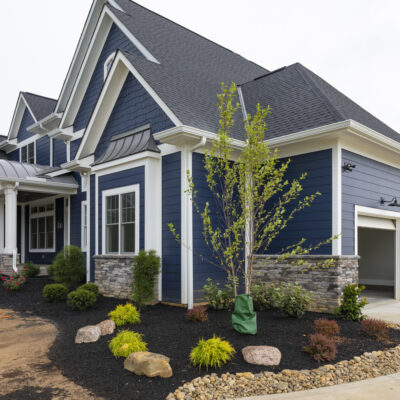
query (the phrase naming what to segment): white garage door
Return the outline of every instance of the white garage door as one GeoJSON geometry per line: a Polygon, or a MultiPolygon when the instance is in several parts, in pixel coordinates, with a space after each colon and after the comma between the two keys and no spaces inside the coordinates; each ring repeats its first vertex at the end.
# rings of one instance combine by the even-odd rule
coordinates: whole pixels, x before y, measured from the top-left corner
{"type": "Polygon", "coordinates": [[[376,229],[392,230],[396,230],[396,228],[395,221],[390,219],[380,218],[373,217],[369,216],[358,215],[357,225],[360,227],[376,229]]]}

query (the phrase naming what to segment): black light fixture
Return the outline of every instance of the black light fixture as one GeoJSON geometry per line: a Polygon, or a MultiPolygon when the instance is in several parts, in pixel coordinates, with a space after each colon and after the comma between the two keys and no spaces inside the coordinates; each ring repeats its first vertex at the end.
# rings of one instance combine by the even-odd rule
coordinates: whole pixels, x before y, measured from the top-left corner
{"type": "Polygon", "coordinates": [[[354,164],[348,163],[344,163],[343,167],[344,171],[351,171],[349,172],[354,171],[352,170],[356,168],[356,165],[354,164]]]}
{"type": "Polygon", "coordinates": [[[384,203],[389,203],[388,206],[395,207],[400,207],[400,204],[398,202],[396,197],[393,197],[392,200],[386,200],[382,197],[381,196],[380,203],[382,205],[386,204],[384,203]]]}

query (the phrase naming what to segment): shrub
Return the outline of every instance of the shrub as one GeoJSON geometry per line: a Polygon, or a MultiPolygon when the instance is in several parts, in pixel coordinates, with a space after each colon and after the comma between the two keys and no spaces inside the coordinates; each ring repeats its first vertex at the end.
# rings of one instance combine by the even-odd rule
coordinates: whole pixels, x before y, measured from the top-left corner
{"type": "Polygon", "coordinates": [[[312,299],[312,292],[308,291],[297,284],[292,285],[282,283],[281,287],[283,294],[282,298],[281,307],[280,307],[285,314],[291,317],[299,318],[302,317],[309,307],[312,299]]]}
{"type": "Polygon", "coordinates": [[[29,262],[25,263],[24,272],[25,277],[28,278],[36,277],[40,272],[40,267],[35,264],[31,261],[27,261],[29,262]]]}
{"type": "Polygon", "coordinates": [[[84,284],[80,286],[79,286],[77,290],[87,290],[95,294],[96,298],[99,296],[99,289],[97,285],[89,282],[89,283],[84,284]]]}
{"type": "Polygon", "coordinates": [[[282,287],[272,284],[267,287],[261,282],[252,285],[251,292],[255,309],[259,311],[267,310],[280,307],[282,302],[283,296],[282,287]]]}
{"type": "Polygon", "coordinates": [[[65,246],[57,255],[52,265],[48,270],[51,275],[56,282],[65,284],[67,287],[76,286],[78,283],[83,281],[86,275],[86,271],[84,265],[85,259],[83,254],[81,250],[76,246],[65,246]]]}
{"type": "Polygon", "coordinates": [[[67,297],[67,303],[72,309],[73,310],[77,310],[81,311],[91,307],[95,304],[97,299],[94,293],[87,290],[77,290],[69,293],[67,297]]]}
{"type": "Polygon", "coordinates": [[[132,269],[133,277],[132,289],[133,291],[132,300],[138,304],[139,311],[148,302],[154,299],[155,295],[154,290],[156,280],[160,270],[160,257],[157,256],[155,251],[153,250],[148,251],[142,250],[135,258],[132,269]]]}
{"type": "Polygon", "coordinates": [[[308,346],[304,346],[303,349],[305,352],[309,353],[312,358],[319,362],[328,361],[333,361],[336,357],[337,352],[337,348],[335,342],[331,339],[324,335],[317,333],[309,335],[310,343],[308,346]]]}
{"type": "Polygon", "coordinates": [[[208,321],[207,308],[204,306],[197,306],[192,309],[188,310],[186,314],[186,318],[188,321],[197,322],[206,322],[208,321]]]}
{"type": "Polygon", "coordinates": [[[212,308],[216,310],[229,309],[232,304],[234,300],[234,293],[232,285],[230,283],[226,283],[223,290],[220,288],[220,284],[218,282],[214,283],[212,279],[208,277],[207,283],[203,288],[203,292],[205,300],[209,303],[212,308]]]}
{"type": "Polygon", "coordinates": [[[14,273],[10,276],[2,276],[2,278],[3,286],[9,291],[16,291],[20,290],[27,280],[25,276],[23,274],[15,273],[14,273]]]}
{"type": "Polygon", "coordinates": [[[369,319],[364,319],[361,323],[362,330],[368,335],[375,338],[376,339],[382,341],[388,341],[389,339],[389,331],[388,324],[384,321],[383,320],[371,319],[367,318],[369,319]]]}
{"type": "Polygon", "coordinates": [[[206,340],[200,339],[197,346],[192,349],[190,355],[190,360],[193,365],[201,368],[205,366],[207,370],[209,367],[214,368],[219,368],[224,364],[231,360],[232,356],[235,354],[235,350],[231,344],[214,335],[213,338],[206,340]]]}
{"type": "Polygon", "coordinates": [[[115,322],[116,326],[123,326],[127,324],[136,324],[141,322],[140,317],[140,313],[135,306],[129,303],[124,304],[126,305],[119,305],[112,311],[108,314],[109,318],[115,322]]]}
{"type": "Polygon", "coordinates": [[[362,309],[367,303],[365,297],[360,299],[360,294],[365,288],[365,286],[360,286],[357,284],[349,284],[344,287],[343,292],[341,299],[341,303],[339,307],[335,309],[334,313],[341,316],[345,319],[356,321],[361,321],[365,318],[362,313],[362,309]]]}
{"type": "Polygon", "coordinates": [[[56,283],[57,284],[48,284],[44,286],[42,293],[43,297],[50,302],[58,302],[66,299],[68,292],[68,290],[64,285],[56,283]]]}
{"type": "Polygon", "coordinates": [[[115,357],[126,357],[135,352],[143,351],[147,351],[147,343],[143,342],[141,334],[131,331],[125,330],[120,332],[110,341],[109,346],[111,351],[115,357]]]}
{"type": "Polygon", "coordinates": [[[326,336],[332,338],[339,335],[340,331],[340,330],[339,326],[336,321],[332,320],[329,320],[325,318],[319,318],[321,319],[316,319],[314,322],[314,330],[315,332],[326,336]]]}

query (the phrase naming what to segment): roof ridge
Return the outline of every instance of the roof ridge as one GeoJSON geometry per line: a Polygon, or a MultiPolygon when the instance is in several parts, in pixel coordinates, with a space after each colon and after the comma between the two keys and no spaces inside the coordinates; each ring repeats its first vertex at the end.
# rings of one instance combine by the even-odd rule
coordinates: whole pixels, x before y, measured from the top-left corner
{"type": "Polygon", "coordinates": [[[294,67],[308,84],[309,83],[315,94],[319,96],[334,117],[339,117],[339,120],[346,120],[345,116],[332,102],[329,97],[316,81],[313,78],[308,72],[307,68],[302,65],[301,63],[297,62],[288,67],[294,67]]]}
{"type": "Polygon", "coordinates": [[[21,91],[21,92],[23,95],[26,94],[34,96],[39,97],[50,100],[55,101],[57,101],[57,99],[51,98],[50,97],[37,94],[30,92],[25,91],[21,91]]]}
{"type": "Polygon", "coordinates": [[[264,78],[279,72],[288,68],[286,65],[275,70],[269,72],[265,74],[259,76],[251,80],[243,82],[237,85],[238,86],[242,86],[248,83],[254,82],[256,81],[264,78]]]}
{"type": "MultiPolygon", "coordinates": [[[[267,71],[268,71],[266,68],[258,64],[251,60],[249,60],[240,54],[235,52],[228,48],[219,44],[212,40],[174,21],[142,5],[131,0],[126,0],[137,6],[161,18],[182,28],[189,32],[190,32],[215,45],[231,53],[236,55],[253,64],[267,71]]],[[[122,12],[113,6],[109,3],[106,4],[114,10],[115,10],[119,13],[127,15],[130,17],[134,17],[126,11],[122,12]]]]}

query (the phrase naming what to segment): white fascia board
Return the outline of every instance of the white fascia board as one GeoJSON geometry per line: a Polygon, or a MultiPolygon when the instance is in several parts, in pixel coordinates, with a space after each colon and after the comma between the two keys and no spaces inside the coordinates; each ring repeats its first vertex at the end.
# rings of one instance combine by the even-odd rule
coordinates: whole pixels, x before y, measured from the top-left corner
{"type": "Polygon", "coordinates": [[[17,184],[18,190],[25,191],[44,193],[70,194],[76,194],[77,190],[77,185],[71,184],[52,182],[44,182],[40,180],[31,179],[11,178],[0,178],[0,186],[12,184],[13,185],[17,184]]]}
{"type": "Polygon", "coordinates": [[[22,94],[20,92],[14,112],[8,135],[8,140],[14,139],[17,137],[19,126],[20,126],[25,109],[26,108],[28,109],[34,121],[37,122],[37,121],[33,113],[28,105],[28,104],[22,94]]]}
{"type": "Polygon", "coordinates": [[[69,171],[86,172],[91,170],[91,165],[94,161],[94,155],[91,155],[81,160],[74,160],[61,164],[60,167],[64,169],[69,171]]]}
{"type": "Polygon", "coordinates": [[[48,132],[52,130],[52,128],[45,127],[47,126],[45,125],[52,123],[52,122],[61,120],[62,116],[62,113],[55,113],[53,112],[47,116],[31,125],[27,128],[27,130],[34,133],[43,134],[48,132]]]}
{"type": "Polygon", "coordinates": [[[24,97],[22,93],[21,96],[24,101],[26,105],[26,106],[35,122],[37,122],[37,120],[28,103],[24,97]]]}
{"type": "Polygon", "coordinates": [[[108,0],[108,3],[115,8],[122,12],[125,12],[115,0],[108,0]]]}
{"type": "Polygon", "coordinates": [[[65,141],[72,140],[74,137],[73,128],[71,125],[70,127],[64,128],[58,128],[51,130],[53,131],[48,132],[48,136],[51,138],[65,141]]]}

